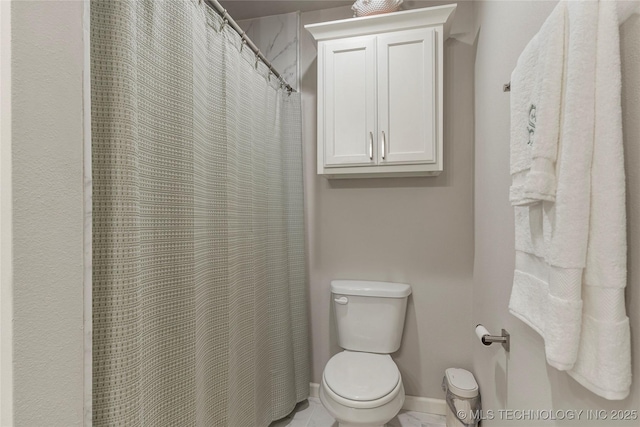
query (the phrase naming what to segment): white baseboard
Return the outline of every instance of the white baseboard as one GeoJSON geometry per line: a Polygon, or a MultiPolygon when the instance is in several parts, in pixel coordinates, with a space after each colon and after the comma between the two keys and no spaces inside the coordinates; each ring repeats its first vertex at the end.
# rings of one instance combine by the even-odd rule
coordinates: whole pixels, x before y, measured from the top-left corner
{"type": "Polygon", "coordinates": [[[310,387],[309,394],[310,397],[319,398],[319,384],[317,383],[310,383],[310,387]]]}
{"type": "Polygon", "coordinates": [[[446,401],[443,399],[429,398],[425,397],[413,396],[405,395],[405,401],[403,405],[403,410],[413,411],[432,414],[441,415],[446,415],[446,401]]]}
{"type": "MultiPolygon", "coordinates": [[[[446,401],[441,399],[413,396],[406,395],[402,410],[406,410],[439,415],[446,415],[446,401]]],[[[309,397],[319,398],[319,383],[310,383],[309,397]]]]}

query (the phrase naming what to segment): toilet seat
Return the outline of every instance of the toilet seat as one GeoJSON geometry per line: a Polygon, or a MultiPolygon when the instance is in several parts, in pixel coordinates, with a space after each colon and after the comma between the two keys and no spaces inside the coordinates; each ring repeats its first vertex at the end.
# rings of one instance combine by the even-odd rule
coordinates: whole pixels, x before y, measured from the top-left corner
{"type": "Polygon", "coordinates": [[[373,408],[381,406],[390,401],[397,395],[402,385],[400,373],[396,365],[388,354],[380,354],[346,351],[334,355],[327,364],[323,373],[323,381],[327,393],[336,401],[346,406],[357,408],[373,408]]]}

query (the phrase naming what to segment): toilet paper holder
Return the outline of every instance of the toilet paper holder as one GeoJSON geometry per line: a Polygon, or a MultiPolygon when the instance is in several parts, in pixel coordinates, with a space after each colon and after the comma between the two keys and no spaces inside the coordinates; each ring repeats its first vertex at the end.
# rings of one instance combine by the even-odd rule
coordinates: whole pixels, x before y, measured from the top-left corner
{"type": "Polygon", "coordinates": [[[476,326],[476,334],[480,340],[485,346],[489,346],[494,343],[501,343],[506,352],[510,352],[510,334],[504,329],[501,330],[501,335],[491,335],[488,331],[481,323],[476,326]]]}

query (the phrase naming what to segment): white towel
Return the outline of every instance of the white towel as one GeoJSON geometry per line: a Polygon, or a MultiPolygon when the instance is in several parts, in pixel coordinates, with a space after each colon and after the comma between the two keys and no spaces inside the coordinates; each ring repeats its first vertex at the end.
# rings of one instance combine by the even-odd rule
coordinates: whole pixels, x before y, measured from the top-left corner
{"type": "Polygon", "coordinates": [[[582,272],[585,266],[589,226],[590,188],[590,172],[593,142],[593,129],[595,53],[598,3],[594,2],[560,2],[551,16],[564,8],[568,17],[568,48],[563,83],[558,90],[563,91],[562,116],[561,136],[556,167],[558,178],[555,194],[555,202],[547,201],[529,206],[516,206],[516,265],[510,307],[512,313],[530,325],[544,337],[546,357],[549,364],[561,370],[569,370],[576,361],[579,343],[582,312],[581,287],[582,272]]]}
{"type": "Polygon", "coordinates": [[[630,354],[628,322],[624,307],[624,287],[626,283],[626,261],[624,188],[625,184],[622,150],[620,94],[620,65],[617,22],[614,2],[566,2],[568,44],[562,90],[560,139],[554,168],[556,177],[555,202],[551,201],[515,206],[516,228],[516,265],[513,289],[509,306],[510,312],[528,324],[544,337],[546,357],[549,364],[561,370],[569,370],[570,375],[593,392],[608,399],[623,399],[630,391],[630,354]]]}
{"type": "Polygon", "coordinates": [[[581,337],[577,360],[569,374],[584,386],[601,396],[613,400],[624,399],[629,393],[631,381],[630,336],[629,320],[625,312],[626,262],[626,230],[625,185],[621,105],[621,70],[619,44],[619,31],[616,1],[600,1],[599,18],[598,22],[595,91],[595,126],[594,147],[591,179],[592,183],[590,229],[583,286],[584,311],[581,337]]]}
{"type": "Polygon", "coordinates": [[[565,18],[566,4],[560,3],[545,22],[540,30],[529,43],[519,58],[511,78],[511,173],[513,177],[513,184],[510,191],[510,199],[513,205],[524,205],[544,200],[555,200],[556,183],[554,166],[556,161],[560,127],[562,87],[565,55],[565,18]]]}

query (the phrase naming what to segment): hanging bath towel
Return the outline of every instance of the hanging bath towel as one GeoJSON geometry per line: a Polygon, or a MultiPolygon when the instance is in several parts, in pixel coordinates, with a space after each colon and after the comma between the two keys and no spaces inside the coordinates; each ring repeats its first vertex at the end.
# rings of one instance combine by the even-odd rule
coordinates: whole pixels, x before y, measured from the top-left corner
{"type": "Polygon", "coordinates": [[[560,128],[563,75],[565,66],[566,32],[565,24],[566,16],[566,3],[560,3],[527,46],[519,58],[511,78],[511,162],[510,169],[513,179],[510,191],[510,201],[515,205],[526,205],[544,200],[554,201],[556,188],[555,168],[560,128]]]}
{"type": "MultiPolygon", "coordinates": [[[[609,1],[560,2],[550,19],[564,6],[566,15],[565,30],[568,42],[565,54],[559,114],[559,137],[554,161],[543,170],[555,175],[554,198],[534,197],[522,176],[513,175],[514,184],[523,183],[525,197],[513,200],[516,223],[516,264],[512,294],[509,306],[511,312],[544,337],[547,362],[560,370],[565,370],[583,386],[606,399],[623,399],[628,395],[631,381],[630,360],[630,331],[624,303],[624,288],[626,284],[626,244],[625,189],[620,100],[620,66],[618,24],[615,2],[609,1]]],[[[535,150],[531,150],[531,170],[535,162],[535,150]]],[[[548,144],[538,151],[542,153],[553,145],[548,144]]],[[[518,87],[512,84],[512,90],[517,93],[518,87]]],[[[551,161],[553,157],[541,157],[551,161]]]]}

